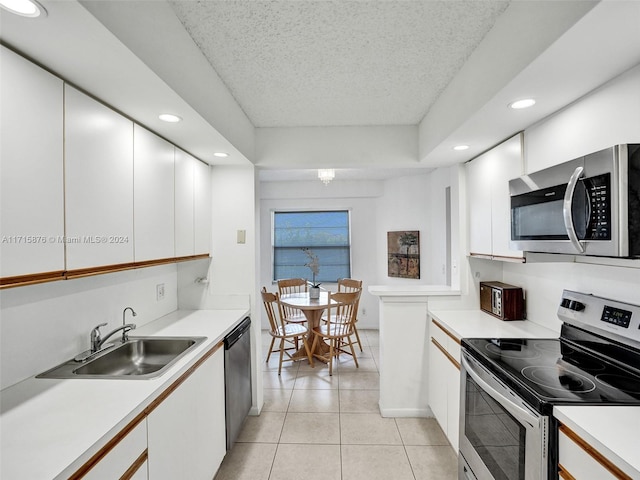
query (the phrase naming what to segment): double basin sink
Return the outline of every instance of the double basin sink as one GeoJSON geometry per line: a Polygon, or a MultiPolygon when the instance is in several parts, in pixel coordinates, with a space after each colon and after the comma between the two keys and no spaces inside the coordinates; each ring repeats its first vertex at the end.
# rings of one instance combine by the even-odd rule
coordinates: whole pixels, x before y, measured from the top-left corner
{"type": "Polygon", "coordinates": [[[64,379],[88,378],[93,379],[148,379],[160,376],[176,362],[199,344],[206,340],[206,337],[139,337],[130,339],[114,347],[106,348],[91,355],[82,361],[72,359],[37,376],[37,378],[64,379]]]}

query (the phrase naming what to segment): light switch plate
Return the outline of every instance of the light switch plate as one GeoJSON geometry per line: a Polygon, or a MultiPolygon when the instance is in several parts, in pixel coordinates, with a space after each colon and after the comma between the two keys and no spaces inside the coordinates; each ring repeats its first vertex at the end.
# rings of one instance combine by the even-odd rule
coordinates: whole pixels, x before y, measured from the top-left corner
{"type": "Polygon", "coordinates": [[[245,244],[246,242],[246,230],[237,230],[237,243],[240,244],[245,244]]]}

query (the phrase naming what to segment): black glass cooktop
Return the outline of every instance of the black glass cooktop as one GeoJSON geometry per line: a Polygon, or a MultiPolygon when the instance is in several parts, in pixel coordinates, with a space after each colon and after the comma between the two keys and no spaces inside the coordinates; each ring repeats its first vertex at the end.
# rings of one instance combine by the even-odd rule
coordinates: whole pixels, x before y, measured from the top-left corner
{"type": "Polygon", "coordinates": [[[625,368],[625,364],[611,360],[606,357],[574,343],[561,339],[462,339],[463,346],[476,359],[540,411],[546,410],[554,404],[571,404],[575,403],[625,405],[640,405],[640,373],[631,368],[625,368]]]}

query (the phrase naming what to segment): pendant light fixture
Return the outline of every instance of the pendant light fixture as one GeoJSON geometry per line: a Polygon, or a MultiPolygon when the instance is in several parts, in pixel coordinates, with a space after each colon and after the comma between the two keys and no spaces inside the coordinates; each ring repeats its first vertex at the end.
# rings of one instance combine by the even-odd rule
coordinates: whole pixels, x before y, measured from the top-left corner
{"type": "Polygon", "coordinates": [[[318,169],[318,178],[326,185],[328,185],[335,177],[335,170],[333,169],[318,169]]]}

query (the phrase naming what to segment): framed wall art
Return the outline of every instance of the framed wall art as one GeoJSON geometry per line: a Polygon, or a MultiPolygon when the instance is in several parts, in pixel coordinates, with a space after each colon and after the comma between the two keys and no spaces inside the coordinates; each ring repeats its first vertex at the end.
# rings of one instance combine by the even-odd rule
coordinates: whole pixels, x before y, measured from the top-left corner
{"type": "Polygon", "coordinates": [[[419,231],[395,231],[387,233],[388,253],[388,277],[394,277],[420,279],[420,250],[419,231]]]}

